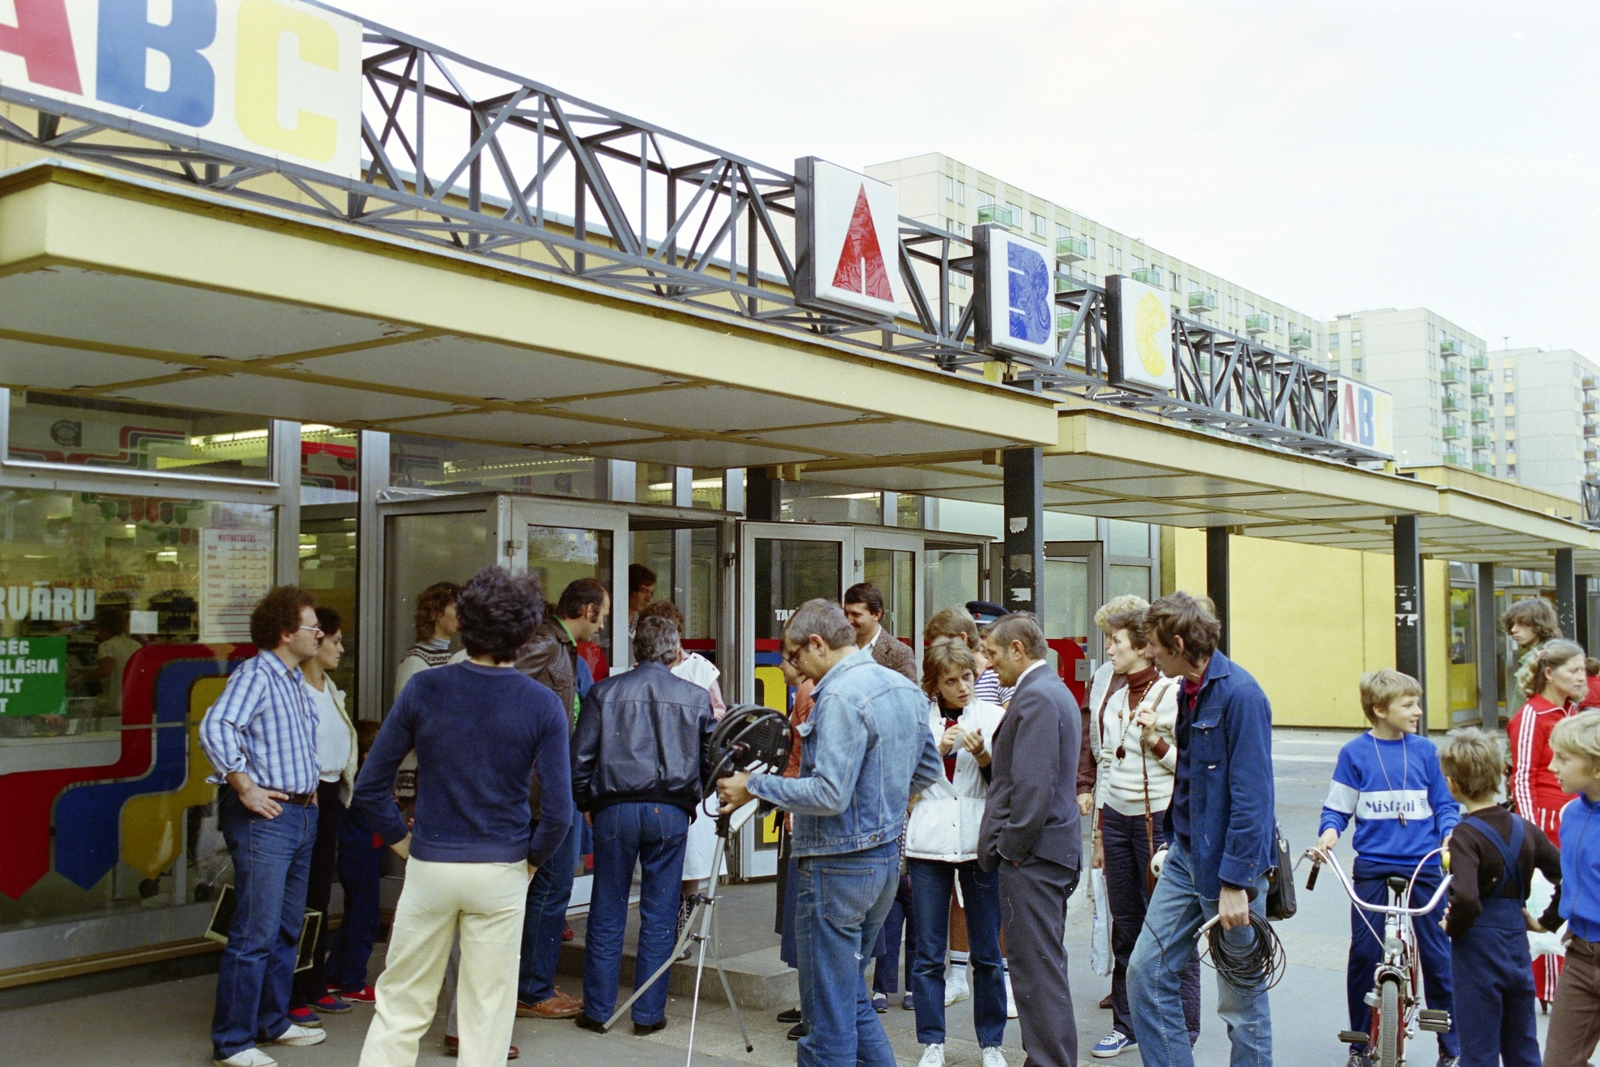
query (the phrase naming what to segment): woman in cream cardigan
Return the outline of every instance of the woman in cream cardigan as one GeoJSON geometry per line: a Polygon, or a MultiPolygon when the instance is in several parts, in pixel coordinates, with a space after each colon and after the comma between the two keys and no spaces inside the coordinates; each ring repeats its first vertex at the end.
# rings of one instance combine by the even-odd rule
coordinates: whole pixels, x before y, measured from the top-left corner
{"type": "MultiPolygon", "coordinates": [[[[1135,1046],[1126,985],[1127,963],[1142,927],[1150,895],[1149,869],[1152,852],[1165,848],[1164,815],[1172,796],[1177,753],[1174,731],[1178,713],[1179,680],[1162,677],[1145,656],[1144,602],[1111,606],[1104,620],[1097,619],[1106,635],[1105,649],[1113,670],[1126,683],[1112,690],[1091,722],[1091,748],[1098,764],[1095,791],[1096,825],[1093,867],[1104,869],[1112,923],[1113,983],[1113,1030],[1094,1047],[1093,1055],[1105,1059],[1135,1046]]],[[[1182,979],[1183,1006],[1191,1043],[1198,1037],[1200,1025],[1199,961],[1192,960],[1182,979]]]]}

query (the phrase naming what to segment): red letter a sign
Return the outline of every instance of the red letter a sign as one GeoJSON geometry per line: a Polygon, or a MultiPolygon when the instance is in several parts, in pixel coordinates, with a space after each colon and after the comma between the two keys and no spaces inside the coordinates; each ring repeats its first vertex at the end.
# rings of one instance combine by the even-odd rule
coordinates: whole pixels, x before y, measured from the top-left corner
{"type": "Polygon", "coordinates": [[[39,85],[81,95],[81,84],[64,0],[14,0],[17,23],[16,28],[0,22],[0,51],[21,57],[26,63],[28,80],[39,85]]]}
{"type": "Polygon", "coordinates": [[[877,299],[888,301],[894,300],[887,269],[870,211],[864,183],[858,195],[832,285],[837,288],[847,289],[877,299]]]}

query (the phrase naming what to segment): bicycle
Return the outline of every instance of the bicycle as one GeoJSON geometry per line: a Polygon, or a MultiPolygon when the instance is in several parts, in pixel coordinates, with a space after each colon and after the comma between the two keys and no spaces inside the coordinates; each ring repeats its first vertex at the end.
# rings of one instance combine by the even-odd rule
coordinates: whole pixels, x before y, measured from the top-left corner
{"type": "MultiPolygon", "coordinates": [[[[1313,891],[1321,865],[1330,865],[1358,911],[1383,914],[1382,956],[1375,970],[1374,988],[1365,996],[1372,1013],[1368,1032],[1341,1030],[1340,1041],[1353,1046],[1365,1046],[1367,1061],[1377,1067],[1403,1067],[1406,1043],[1420,1030],[1442,1034],[1450,1029],[1451,1021],[1448,1011],[1422,1008],[1422,974],[1413,918],[1431,913],[1447,892],[1452,878],[1447,874],[1429,902],[1421,908],[1409,907],[1411,889],[1419,872],[1440,850],[1435,850],[1423,859],[1409,880],[1397,875],[1387,879],[1387,904],[1370,904],[1360,899],[1353,884],[1331,853],[1313,846],[1301,857],[1313,860],[1306,888],[1313,891]]],[[[1363,914],[1362,917],[1376,938],[1377,932],[1363,914]]]]}

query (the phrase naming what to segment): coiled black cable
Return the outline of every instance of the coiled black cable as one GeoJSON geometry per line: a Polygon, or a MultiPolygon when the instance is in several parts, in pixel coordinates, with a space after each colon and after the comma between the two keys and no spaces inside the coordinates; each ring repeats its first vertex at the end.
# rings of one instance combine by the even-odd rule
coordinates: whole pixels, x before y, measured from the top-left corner
{"type": "Polygon", "coordinates": [[[1259,995],[1275,987],[1282,979],[1286,970],[1286,956],[1282,945],[1270,923],[1264,916],[1252,910],[1248,915],[1253,936],[1248,945],[1235,945],[1229,941],[1219,922],[1207,930],[1208,951],[1203,958],[1235,989],[1249,996],[1259,995]]]}

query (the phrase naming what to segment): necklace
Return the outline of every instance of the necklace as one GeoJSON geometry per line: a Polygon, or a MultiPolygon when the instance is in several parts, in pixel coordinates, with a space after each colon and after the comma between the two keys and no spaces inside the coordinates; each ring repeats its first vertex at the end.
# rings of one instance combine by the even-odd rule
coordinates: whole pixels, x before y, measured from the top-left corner
{"type": "MultiPolygon", "coordinates": [[[[1391,794],[1395,791],[1382,758],[1382,751],[1375,736],[1368,734],[1374,745],[1375,751],[1380,769],[1384,775],[1386,784],[1391,794]]],[[[1402,787],[1406,785],[1408,778],[1408,750],[1406,746],[1406,738],[1403,733],[1401,740],[1403,760],[1402,787]]],[[[1398,820],[1401,828],[1405,828],[1408,823],[1403,809],[1398,811],[1398,820]]]]}
{"type": "Polygon", "coordinates": [[[1124,709],[1119,710],[1119,737],[1123,739],[1119,744],[1116,750],[1116,757],[1119,762],[1124,759],[1126,754],[1125,743],[1125,738],[1128,728],[1136,714],[1138,707],[1148,695],[1158,679],[1159,675],[1147,683],[1137,699],[1131,697],[1132,689],[1131,684],[1128,690],[1130,694],[1124,709]],[[1124,710],[1128,712],[1130,717],[1128,722],[1124,723],[1123,714],[1124,710]]]}

